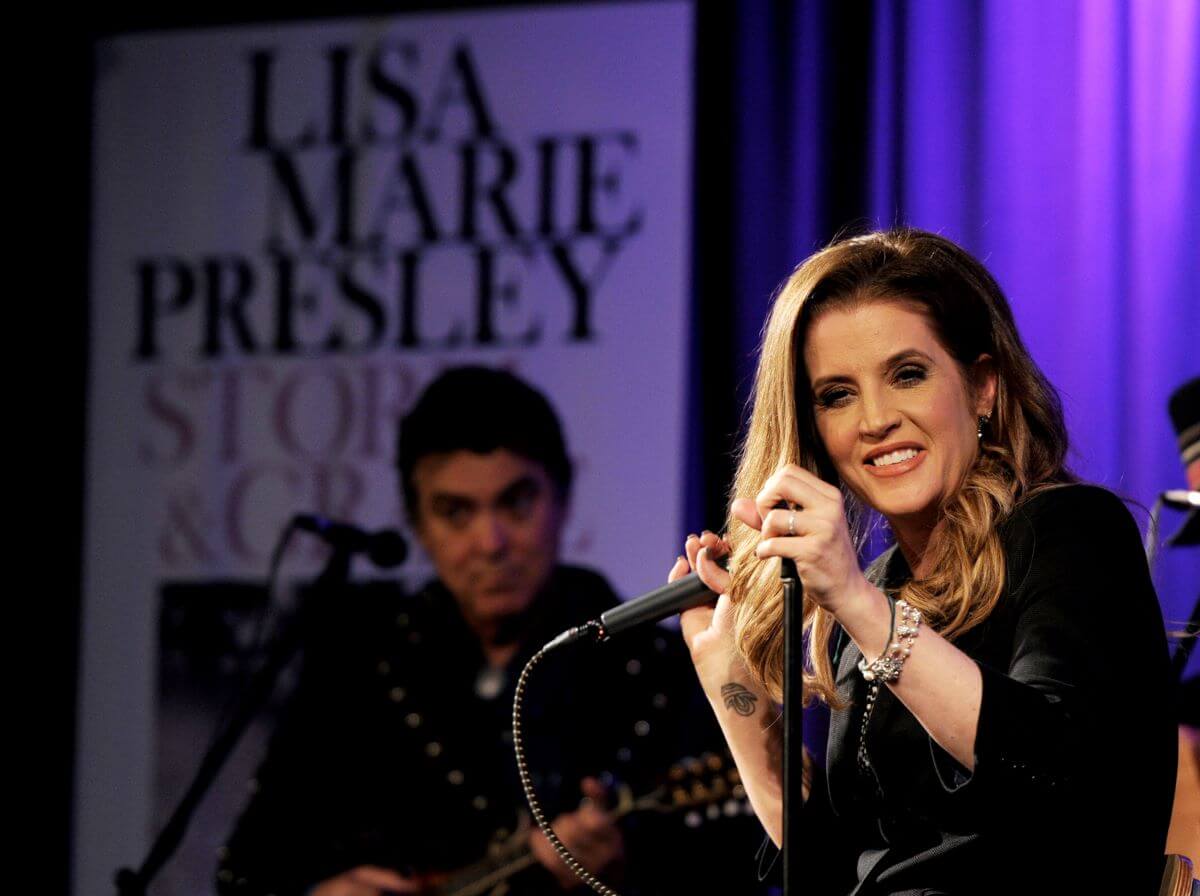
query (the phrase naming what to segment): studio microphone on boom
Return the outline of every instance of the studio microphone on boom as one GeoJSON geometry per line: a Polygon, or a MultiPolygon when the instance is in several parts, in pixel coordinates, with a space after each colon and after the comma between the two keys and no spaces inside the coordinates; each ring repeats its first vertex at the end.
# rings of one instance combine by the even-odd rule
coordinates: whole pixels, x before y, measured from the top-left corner
{"type": "Polygon", "coordinates": [[[352,554],[363,552],[376,567],[388,568],[400,565],[407,558],[408,546],[402,535],[397,531],[388,529],[369,532],[347,523],[332,520],[313,514],[297,514],[291,523],[295,528],[318,535],[334,548],[345,550],[352,554]]]}

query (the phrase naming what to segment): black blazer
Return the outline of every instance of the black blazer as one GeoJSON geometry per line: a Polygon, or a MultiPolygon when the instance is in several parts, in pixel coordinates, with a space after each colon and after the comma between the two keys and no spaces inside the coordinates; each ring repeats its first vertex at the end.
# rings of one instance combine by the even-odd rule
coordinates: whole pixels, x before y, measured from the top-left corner
{"type": "MultiPolygon", "coordinates": [[[[1163,622],[1134,521],[1118,497],[1095,486],[1066,486],[1037,494],[1020,505],[1000,529],[1008,561],[1005,589],[991,618],[955,641],[982,669],[983,690],[973,772],[968,772],[931,740],[914,716],[883,686],[866,737],[872,772],[861,772],[856,759],[866,684],[855,666],[861,655],[847,637],[836,668],[838,690],[848,707],[832,714],[825,776],[818,775],[802,817],[813,894],[1034,894],[1039,893],[1156,894],[1174,788],[1176,742],[1172,712],[1172,687],[1163,622]]],[[[911,574],[900,552],[893,547],[873,564],[868,576],[885,591],[898,588],[911,574]]]]}

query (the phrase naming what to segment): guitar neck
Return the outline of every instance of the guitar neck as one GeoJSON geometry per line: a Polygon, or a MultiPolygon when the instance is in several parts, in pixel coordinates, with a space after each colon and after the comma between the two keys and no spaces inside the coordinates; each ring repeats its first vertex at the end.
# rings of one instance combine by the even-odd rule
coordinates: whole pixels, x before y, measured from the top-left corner
{"type": "MultiPolygon", "coordinates": [[[[483,860],[459,871],[440,883],[434,892],[438,896],[482,896],[501,883],[538,863],[525,839],[506,849],[503,854],[483,860]]],[[[609,813],[618,821],[639,808],[635,803],[613,809],[609,813]]]]}
{"type": "Polygon", "coordinates": [[[526,845],[519,854],[500,860],[482,862],[461,871],[440,885],[435,892],[437,896],[481,896],[518,873],[534,865],[537,861],[526,845]]]}
{"type": "MultiPolygon", "coordinates": [[[[607,811],[614,819],[619,820],[635,812],[667,812],[708,807],[710,812],[716,811],[716,804],[732,800],[745,802],[745,792],[735,769],[726,767],[720,757],[704,753],[704,758],[683,760],[672,767],[666,784],[636,798],[627,788],[618,788],[616,805],[607,811]]],[[[439,876],[432,892],[436,896],[482,896],[513,876],[537,863],[529,847],[528,828],[522,825],[523,830],[495,850],[488,858],[445,876],[439,876]]]]}

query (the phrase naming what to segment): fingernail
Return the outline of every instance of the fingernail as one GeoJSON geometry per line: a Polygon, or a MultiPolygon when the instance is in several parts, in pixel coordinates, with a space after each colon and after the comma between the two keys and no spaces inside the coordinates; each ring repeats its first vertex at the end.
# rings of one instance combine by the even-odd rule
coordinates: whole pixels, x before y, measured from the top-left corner
{"type": "Polygon", "coordinates": [[[699,537],[695,534],[689,534],[685,540],[686,541],[690,541],[690,540],[698,538],[699,537]]]}

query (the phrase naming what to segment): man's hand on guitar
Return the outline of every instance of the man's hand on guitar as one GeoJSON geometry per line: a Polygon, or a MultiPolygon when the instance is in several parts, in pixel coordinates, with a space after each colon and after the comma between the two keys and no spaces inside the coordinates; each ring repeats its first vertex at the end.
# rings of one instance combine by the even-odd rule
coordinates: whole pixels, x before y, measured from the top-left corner
{"type": "MultiPolygon", "coordinates": [[[[623,840],[621,832],[612,815],[603,808],[606,795],[603,785],[594,778],[584,778],[580,785],[586,799],[580,809],[560,816],[552,821],[552,826],[561,841],[583,866],[594,874],[601,875],[623,859],[623,840]]],[[[530,841],[530,849],[536,859],[551,872],[564,888],[572,888],[581,884],[578,878],[561,860],[554,848],[540,830],[533,830],[530,841]]]]}
{"type": "Polygon", "coordinates": [[[307,896],[389,896],[395,894],[418,893],[422,889],[417,882],[394,871],[374,866],[359,866],[320,883],[309,892],[307,896]]]}

